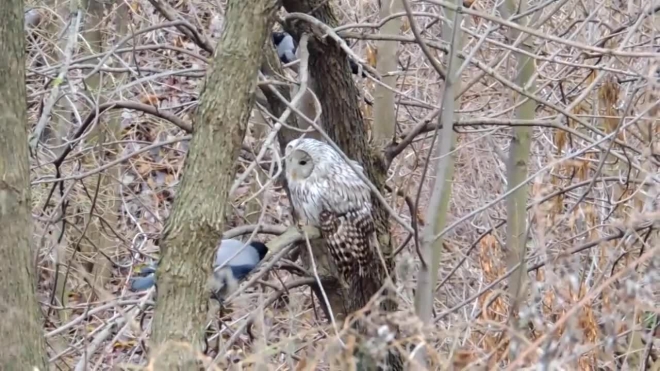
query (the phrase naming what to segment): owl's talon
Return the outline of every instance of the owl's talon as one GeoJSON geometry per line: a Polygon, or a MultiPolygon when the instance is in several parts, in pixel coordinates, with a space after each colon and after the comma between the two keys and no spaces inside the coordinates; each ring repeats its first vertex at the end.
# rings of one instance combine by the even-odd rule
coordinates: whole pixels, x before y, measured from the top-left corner
{"type": "Polygon", "coordinates": [[[305,223],[299,220],[294,220],[292,227],[295,228],[298,233],[302,235],[304,234],[304,231],[305,223]]]}

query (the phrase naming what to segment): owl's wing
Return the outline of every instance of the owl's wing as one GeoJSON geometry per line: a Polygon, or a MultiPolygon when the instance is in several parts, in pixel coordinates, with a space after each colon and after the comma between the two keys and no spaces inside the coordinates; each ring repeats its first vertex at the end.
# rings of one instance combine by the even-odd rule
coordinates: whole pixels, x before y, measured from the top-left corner
{"type": "Polygon", "coordinates": [[[363,212],[362,208],[370,214],[371,206],[371,190],[351,171],[340,171],[317,183],[318,196],[322,205],[322,209],[337,214],[343,214],[351,212],[363,212]]]}
{"type": "Polygon", "coordinates": [[[375,230],[370,208],[362,207],[341,214],[335,213],[327,209],[323,210],[320,214],[320,228],[325,241],[334,260],[341,274],[348,278],[355,275],[361,276],[365,273],[371,254],[370,239],[375,230]]]}

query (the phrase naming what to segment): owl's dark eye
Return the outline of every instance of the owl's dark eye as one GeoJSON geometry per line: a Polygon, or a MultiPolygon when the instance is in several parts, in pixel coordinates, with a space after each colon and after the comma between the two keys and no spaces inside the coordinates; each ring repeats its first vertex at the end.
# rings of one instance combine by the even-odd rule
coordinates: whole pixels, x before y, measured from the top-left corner
{"type": "Polygon", "coordinates": [[[307,164],[307,161],[306,160],[302,160],[298,163],[302,166],[303,166],[307,164]]]}

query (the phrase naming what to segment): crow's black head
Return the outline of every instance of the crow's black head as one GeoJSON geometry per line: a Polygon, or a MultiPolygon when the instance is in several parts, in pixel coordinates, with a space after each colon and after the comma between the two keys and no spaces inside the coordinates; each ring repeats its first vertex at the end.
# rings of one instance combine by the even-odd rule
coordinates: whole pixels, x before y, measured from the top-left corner
{"type": "Polygon", "coordinates": [[[272,37],[274,45],[279,45],[286,35],[286,33],[282,32],[272,32],[272,37]]]}
{"type": "Polygon", "coordinates": [[[254,248],[258,253],[260,260],[262,260],[268,252],[268,248],[264,243],[257,241],[250,241],[250,246],[254,248]]]}

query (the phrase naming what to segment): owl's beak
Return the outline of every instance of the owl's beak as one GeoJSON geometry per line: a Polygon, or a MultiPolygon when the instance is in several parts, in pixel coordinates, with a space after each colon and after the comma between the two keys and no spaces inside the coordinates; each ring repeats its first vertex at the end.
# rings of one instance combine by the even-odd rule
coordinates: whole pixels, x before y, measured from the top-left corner
{"type": "Polygon", "coordinates": [[[293,180],[297,180],[297,171],[295,170],[291,170],[290,176],[293,180]]]}

